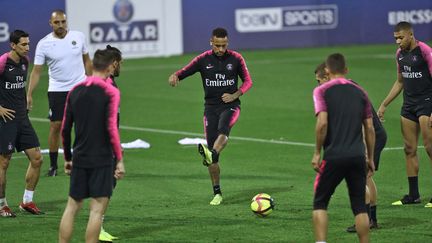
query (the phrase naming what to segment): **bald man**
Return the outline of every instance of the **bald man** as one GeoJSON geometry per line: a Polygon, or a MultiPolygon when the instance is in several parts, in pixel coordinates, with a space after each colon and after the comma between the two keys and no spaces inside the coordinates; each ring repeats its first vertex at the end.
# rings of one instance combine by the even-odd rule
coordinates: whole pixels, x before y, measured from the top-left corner
{"type": "Polygon", "coordinates": [[[36,49],[34,61],[34,66],[30,76],[27,95],[27,109],[31,112],[33,104],[32,94],[39,82],[44,63],[48,66],[49,81],[48,90],[49,109],[48,116],[50,120],[50,127],[48,141],[49,148],[50,166],[47,176],[57,176],[57,165],[58,151],[60,140],[60,131],[62,122],[65,103],[68,92],[78,83],[85,80],[86,76],[92,75],[92,65],[86,45],[85,36],[82,32],[74,31],[68,29],[67,20],[65,12],[61,10],[54,10],[50,17],[49,24],[54,30],[38,42],[36,49]]]}

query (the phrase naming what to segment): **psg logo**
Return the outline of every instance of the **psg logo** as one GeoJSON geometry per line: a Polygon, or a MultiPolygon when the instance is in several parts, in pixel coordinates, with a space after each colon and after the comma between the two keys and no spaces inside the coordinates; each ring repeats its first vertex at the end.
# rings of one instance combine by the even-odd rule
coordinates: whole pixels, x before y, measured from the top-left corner
{"type": "Polygon", "coordinates": [[[132,3],[128,0],[117,0],[113,8],[113,14],[117,21],[118,20],[120,22],[125,23],[129,21],[132,17],[134,12],[134,9],[132,3]]]}
{"type": "Polygon", "coordinates": [[[418,57],[414,55],[413,57],[412,55],[412,61],[415,62],[416,62],[418,58],[416,58],[418,57]]]}
{"type": "Polygon", "coordinates": [[[23,71],[26,71],[26,67],[23,63],[22,66],[23,67],[21,67],[23,71]]]}
{"type": "Polygon", "coordinates": [[[233,69],[233,65],[231,64],[227,64],[226,68],[228,69],[226,70],[232,70],[233,69]]]}

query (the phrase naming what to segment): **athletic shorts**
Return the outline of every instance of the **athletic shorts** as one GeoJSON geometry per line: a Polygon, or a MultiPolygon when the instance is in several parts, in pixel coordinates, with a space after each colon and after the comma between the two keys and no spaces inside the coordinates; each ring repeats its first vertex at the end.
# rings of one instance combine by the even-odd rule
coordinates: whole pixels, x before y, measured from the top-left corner
{"type": "Polygon", "coordinates": [[[208,147],[212,150],[214,143],[219,135],[222,134],[229,136],[231,128],[234,126],[238,119],[240,114],[240,105],[235,105],[233,106],[206,106],[205,108],[203,121],[204,123],[204,128],[208,147]]]}
{"type": "Polygon", "coordinates": [[[327,210],[330,199],[337,187],[344,178],[349,189],[348,190],[351,204],[351,208],[354,215],[366,212],[365,198],[366,176],[366,163],[364,157],[356,157],[351,159],[327,161],[323,161],[320,170],[320,174],[317,176],[315,184],[315,190],[313,206],[314,210],[322,209],[327,210]]]}
{"type": "Polygon", "coordinates": [[[70,191],[69,196],[76,200],[79,200],[91,197],[91,198],[106,197],[108,198],[111,197],[113,189],[113,181],[114,177],[113,170],[112,166],[108,166],[92,168],[82,168],[73,166],[70,179],[70,191]]]}
{"type": "Polygon", "coordinates": [[[416,105],[408,105],[404,104],[401,109],[401,116],[417,123],[419,122],[418,118],[421,116],[425,115],[426,116],[430,116],[432,112],[432,100],[428,100],[423,102],[416,105]]]}
{"type": "Polygon", "coordinates": [[[381,153],[384,148],[386,144],[387,138],[386,132],[384,130],[383,132],[377,133],[376,134],[376,139],[374,151],[374,157],[375,171],[377,171],[379,167],[380,157],[381,153]]]}
{"type": "MultiPolygon", "coordinates": [[[[113,159],[113,176],[115,173],[116,168],[117,160],[114,156],[113,159]]],[[[117,179],[113,177],[113,189],[115,188],[117,183],[117,179]]]]}
{"type": "Polygon", "coordinates": [[[63,119],[64,110],[68,93],[69,92],[48,92],[48,97],[49,109],[48,118],[52,121],[62,121],[63,119]]]}
{"type": "Polygon", "coordinates": [[[34,129],[31,124],[27,116],[24,120],[15,120],[9,121],[5,123],[2,118],[0,121],[0,154],[10,154],[16,151],[20,152],[28,149],[40,147],[40,143],[34,129]]]}

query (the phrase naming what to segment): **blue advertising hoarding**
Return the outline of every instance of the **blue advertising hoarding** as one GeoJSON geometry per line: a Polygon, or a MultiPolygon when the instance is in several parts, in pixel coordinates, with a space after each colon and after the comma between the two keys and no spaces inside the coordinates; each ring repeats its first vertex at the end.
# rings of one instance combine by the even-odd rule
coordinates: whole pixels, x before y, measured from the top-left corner
{"type": "Polygon", "coordinates": [[[52,31],[52,29],[49,25],[49,19],[52,11],[58,9],[65,10],[65,1],[43,0],[32,1],[26,0],[14,0],[12,1],[0,1],[0,8],[2,12],[0,16],[0,54],[1,54],[10,50],[9,41],[9,32],[18,29],[24,30],[30,34],[30,39],[31,43],[30,50],[30,56],[33,57],[37,42],[46,35],[52,31]]]}
{"type": "MultiPolygon", "coordinates": [[[[414,24],[416,38],[425,41],[432,40],[432,1],[418,0],[405,1],[401,0],[384,0],[379,2],[371,0],[352,1],[336,0],[239,0],[200,1],[190,0],[182,0],[183,48],[185,52],[203,51],[209,48],[210,33],[213,28],[221,26],[229,30],[231,46],[235,49],[255,49],[322,46],[356,44],[393,43],[393,25],[400,21],[405,20],[414,24]]],[[[55,9],[65,9],[65,1],[43,0],[34,1],[22,0],[0,1],[0,9],[4,10],[0,16],[0,54],[9,50],[8,33],[15,29],[22,29],[30,33],[31,45],[30,57],[33,56],[37,42],[52,30],[48,23],[50,13],[55,9]]]]}
{"type": "Polygon", "coordinates": [[[208,48],[208,40],[212,29],[219,26],[227,28],[230,36],[231,46],[236,49],[252,49],[323,46],[352,44],[393,43],[393,26],[400,21],[410,21],[414,26],[416,39],[427,41],[432,39],[432,1],[417,0],[405,1],[400,0],[388,1],[378,1],[369,0],[355,1],[333,0],[293,0],[289,1],[281,0],[235,0],[203,1],[183,0],[183,24],[184,52],[202,51],[208,48]]]}

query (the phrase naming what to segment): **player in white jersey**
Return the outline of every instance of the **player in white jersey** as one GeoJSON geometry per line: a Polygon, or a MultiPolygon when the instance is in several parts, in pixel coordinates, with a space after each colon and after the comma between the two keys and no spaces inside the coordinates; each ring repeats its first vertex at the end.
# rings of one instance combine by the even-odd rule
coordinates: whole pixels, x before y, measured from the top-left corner
{"type": "Polygon", "coordinates": [[[91,75],[92,69],[92,64],[88,52],[85,39],[85,35],[81,32],[68,30],[66,15],[63,10],[56,10],[52,12],[49,24],[54,30],[38,42],[36,50],[33,69],[30,76],[30,80],[27,95],[27,109],[31,111],[33,103],[32,97],[34,89],[37,87],[44,64],[48,65],[49,83],[48,90],[49,110],[50,128],[48,140],[50,160],[50,168],[48,172],[48,176],[57,176],[57,165],[58,151],[60,139],[60,132],[66,98],[68,93],[75,84],[85,80],[86,76],[91,75]]]}

